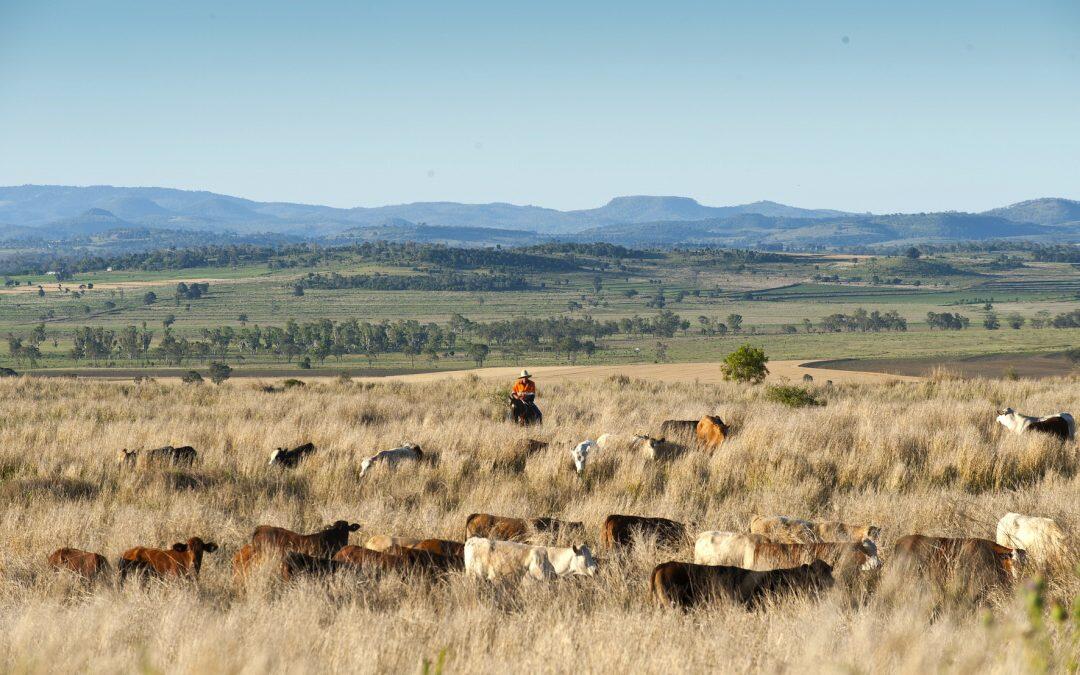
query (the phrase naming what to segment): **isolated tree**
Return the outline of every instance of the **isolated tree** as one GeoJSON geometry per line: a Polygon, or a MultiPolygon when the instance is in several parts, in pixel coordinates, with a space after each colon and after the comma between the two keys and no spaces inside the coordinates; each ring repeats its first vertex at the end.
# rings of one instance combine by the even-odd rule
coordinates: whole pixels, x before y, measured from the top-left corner
{"type": "Polygon", "coordinates": [[[157,300],[157,296],[155,292],[149,290],[143,297],[143,301],[145,305],[150,305],[154,304],[157,300]]]}
{"type": "Polygon", "coordinates": [[[1016,329],[1020,329],[1024,324],[1026,320],[1023,316],[1017,313],[1011,313],[1007,319],[1008,324],[1011,328],[1016,329]]]}
{"type": "Polygon", "coordinates": [[[477,343],[469,345],[468,354],[469,358],[473,360],[476,363],[477,367],[482,367],[485,360],[488,356],[490,349],[487,344],[477,343]]]}
{"type": "Polygon", "coordinates": [[[293,286],[292,294],[293,296],[300,297],[304,296],[304,290],[303,285],[297,284],[293,286]]]}
{"type": "Polygon", "coordinates": [[[182,382],[189,384],[199,384],[203,382],[202,376],[196,371],[191,370],[193,371],[189,371],[182,376],[182,382]]]}
{"type": "Polygon", "coordinates": [[[175,323],[176,319],[175,314],[169,314],[164,317],[162,321],[163,327],[167,329],[175,323]]]}
{"type": "Polygon", "coordinates": [[[45,297],[46,294],[43,288],[39,286],[38,291],[37,293],[39,297],[45,297]]]}
{"type": "Polygon", "coordinates": [[[238,317],[238,321],[242,324],[240,325],[246,325],[246,324],[248,320],[248,315],[245,313],[240,313],[238,317]]]}
{"type": "Polygon", "coordinates": [[[743,317],[739,314],[733,313],[728,315],[727,320],[727,327],[734,333],[738,333],[742,325],[743,317]]]}
{"type": "Polygon", "coordinates": [[[1075,366],[1080,365],[1080,348],[1071,348],[1065,351],[1066,358],[1075,366]]]}
{"type": "Polygon", "coordinates": [[[984,318],[983,325],[988,330],[997,330],[1000,326],[1000,322],[998,316],[995,312],[987,312],[984,318]]]}
{"type": "Polygon", "coordinates": [[[747,344],[727,356],[721,366],[723,376],[727,380],[745,383],[761,383],[769,373],[766,364],[769,360],[764,351],[747,344]]]}
{"type": "Polygon", "coordinates": [[[913,246],[906,250],[904,254],[906,258],[913,259],[919,259],[922,255],[920,250],[913,246]]]}
{"type": "Polygon", "coordinates": [[[603,278],[599,275],[593,276],[593,287],[595,292],[598,293],[602,290],[603,284],[603,278]]]}
{"type": "Polygon", "coordinates": [[[209,376],[211,380],[215,385],[219,385],[228,379],[231,375],[233,368],[222,362],[212,362],[209,367],[209,376]]]}
{"type": "Polygon", "coordinates": [[[668,353],[669,345],[659,341],[656,344],[656,350],[655,363],[663,363],[668,361],[668,353]]]}

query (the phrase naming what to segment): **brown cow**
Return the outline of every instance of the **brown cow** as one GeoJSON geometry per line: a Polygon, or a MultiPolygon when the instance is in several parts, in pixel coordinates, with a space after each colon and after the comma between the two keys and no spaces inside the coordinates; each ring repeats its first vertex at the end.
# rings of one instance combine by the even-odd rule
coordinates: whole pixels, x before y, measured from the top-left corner
{"type": "Polygon", "coordinates": [[[481,513],[474,513],[467,518],[465,534],[465,539],[472,537],[482,537],[496,540],[519,541],[527,541],[533,533],[550,533],[557,536],[560,532],[569,532],[584,533],[584,524],[579,522],[563,521],[548,517],[525,519],[513,518],[481,513]]]}
{"type": "Polygon", "coordinates": [[[101,575],[108,572],[111,568],[106,558],[98,553],[89,552],[73,548],[60,548],[47,557],[48,564],[54,568],[68,570],[88,580],[92,580],[101,575]]]}
{"type": "Polygon", "coordinates": [[[529,458],[548,447],[548,443],[537,439],[527,438],[515,442],[509,451],[497,457],[492,461],[491,470],[512,473],[520,473],[524,471],[529,458]]]}
{"type": "Polygon", "coordinates": [[[712,449],[717,448],[723,444],[729,431],[729,427],[724,423],[720,417],[706,415],[699,420],[695,428],[695,434],[698,442],[702,447],[712,449]]]}
{"type": "Polygon", "coordinates": [[[654,535],[657,544],[663,546],[674,546],[689,543],[688,534],[685,525],[676,521],[663,518],[612,514],[605,519],[601,532],[601,544],[607,548],[614,548],[618,546],[631,546],[635,532],[645,535],[654,535]]]}
{"type": "Polygon", "coordinates": [[[197,451],[191,446],[175,447],[171,446],[142,450],[128,450],[124,448],[118,454],[118,463],[122,466],[134,466],[138,464],[159,464],[180,465],[191,466],[197,457],[197,451]]]}
{"type": "Polygon", "coordinates": [[[256,528],[252,536],[252,544],[257,551],[276,552],[280,554],[289,551],[297,551],[314,557],[329,558],[348,543],[349,533],[360,530],[360,525],[341,520],[320,531],[311,534],[303,535],[284,528],[263,525],[256,528]]]}
{"type": "Polygon", "coordinates": [[[650,578],[650,595],[657,603],[686,609],[714,599],[724,598],[740,603],[749,610],[768,596],[804,591],[815,592],[829,589],[834,583],[831,567],[820,559],[810,564],[805,564],[797,567],[767,571],[752,571],[737,567],[704,565],[672,561],[661,564],[654,569],[650,578]]]}
{"type": "Polygon", "coordinates": [[[410,573],[444,572],[451,569],[463,569],[463,558],[460,565],[450,558],[425,551],[394,546],[383,552],[375,551],[357,546],[345,546],[333,557],[334,561],[363,569],[383,572],[390,571],[410,573]]]}
{"type": "Polygon", "coordinates": [[[406,547],[450,558],[464,559],[464,544],[456,541],[440,539],[425,539],[414,545],[406,547]]]}
{"type": "Polygon", "coordinates": [[[981,596],[992,586],[1003,584],[1016,579],[1021,567],[1026,563],[1026,553],[1021,549],[1015,549],[1000,545],[990,540],[978,538],[950,538],[919,535],[908,535],[896,540],[892,565],[903,573],[914,573],[929,579],[935,583],[955,586],[973,596],[981,596]]]}
{"type": "Polygon", "coordinates": [[[120,558],[118,565],[121,580],[125,579],[128,574],[135,573],[149,574],[161,577],[198,576],[201,566],[204,553],[212,553],[219,547],[213,542],[204,542],[200,537],[192,537],[185,543],[176,543],[168,550],[138,547],[125,551],[120,558]]]}

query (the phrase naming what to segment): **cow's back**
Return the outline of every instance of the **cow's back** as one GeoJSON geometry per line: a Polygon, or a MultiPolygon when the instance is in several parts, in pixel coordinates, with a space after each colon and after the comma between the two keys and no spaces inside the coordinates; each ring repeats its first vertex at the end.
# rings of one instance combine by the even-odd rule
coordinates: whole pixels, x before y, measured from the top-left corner
{"type": "Polygon", "coordinates": [[[701,565],[720,565],[738,567],[746,567],[753,558],[754,548],[758,543],[769,540],[760,535],[718,531],[708,531],[700,533],[695,542],[694,563],[701,565]]]}
{"type": "Polygon", "coordinates": [[[100,554],[72,548],[61,548],[51,554],[47,560],[50,565],[59,569],[67,569],[87,579],[93,579],[99,575],[105,573],[111,569],[107,559],[100,554]]]}
{"type": "Polygon", "coordinates": [[[1067,536],[1055,521],[1049,518],[1022,515],[1017,513],[1008,513],[997,523],[996,542],[1001,546],[1024,549],[1034,562],[1041,564],[1051,563],[1064,557],[1068,552],[1067,536]]]}
{"type": "Polygon", "coordinates": [[[754,516],[751,520],[749,529],[752,534],[758,534],[776,542],[785,543],[797,543],[804,544],[819,541],[811,522],[805,520],[783,516],[754,516]]]}

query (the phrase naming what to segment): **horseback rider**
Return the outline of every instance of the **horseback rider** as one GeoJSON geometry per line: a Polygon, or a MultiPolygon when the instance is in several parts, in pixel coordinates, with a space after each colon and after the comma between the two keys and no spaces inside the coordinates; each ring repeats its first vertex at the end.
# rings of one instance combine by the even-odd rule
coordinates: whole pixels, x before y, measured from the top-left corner
{"type": "Polygon", "coordinates": [[[535,405],[536,387],[535,383],[531,378],[531,374],[526,370],[522,370],[519,375],[512,388],[511,394],[511,398],[521,402],[536,418],[540,418],[541,414],[539,408],[535,405]]]}

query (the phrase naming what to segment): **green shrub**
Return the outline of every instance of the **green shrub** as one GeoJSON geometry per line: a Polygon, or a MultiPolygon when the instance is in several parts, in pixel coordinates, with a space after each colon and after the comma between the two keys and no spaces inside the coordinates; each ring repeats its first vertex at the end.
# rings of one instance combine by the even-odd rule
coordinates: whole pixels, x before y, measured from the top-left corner
{"type": "Polygon", "coordinates": [[[721,365],[721,369],[725,379],[738,382],[761,383],[769,373],[765,363],[769,360],[762,349],[746,344],[726,357],[721,365]]]}
{"type": "Polygon", "coordinates": [[[191,370],[193,371],[189,371],[182,376],[182,382],[188,384],[199,384],[203,382],[203,378],[197,371],[191,370]]]}
{"type": "Polygon", "coordinates": [[[785,405],[794,408],[825,405],[824,401],[818,399],[809,388],[793,385],[769,385],[766,390],[765,397],[768,401],[785,405]]]}

